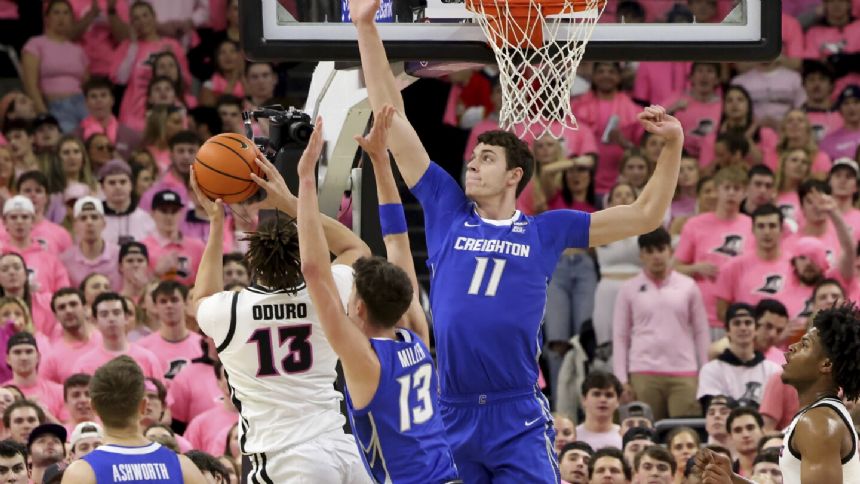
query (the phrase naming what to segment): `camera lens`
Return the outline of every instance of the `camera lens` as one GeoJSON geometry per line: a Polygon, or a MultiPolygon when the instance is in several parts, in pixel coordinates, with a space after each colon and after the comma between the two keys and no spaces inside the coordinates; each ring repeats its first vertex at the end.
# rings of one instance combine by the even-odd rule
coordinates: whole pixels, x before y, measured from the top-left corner
{"type": "Polygon", "coordinates": [[[297,142],[306,143],[308,142],[313,132],[313,127],[310,123],[303,121],[293,121],[290,125],[288,131],[290,138],[297,142]]]}

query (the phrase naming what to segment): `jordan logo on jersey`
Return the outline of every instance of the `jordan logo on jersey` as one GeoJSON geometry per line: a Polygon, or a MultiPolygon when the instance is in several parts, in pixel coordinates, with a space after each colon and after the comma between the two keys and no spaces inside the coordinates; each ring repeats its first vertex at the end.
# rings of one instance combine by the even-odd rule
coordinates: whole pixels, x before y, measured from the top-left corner
{"type": "Polygon", "coordinates": [[[739,235],[726,235],[722,245],[713,251],[719,253],[733,257],[737,256],[741,253],[742,249],[743,238],[739,235]]]}
{"type": "Polygon", "coordinates": [[[784,280],[783,276],[779,275],[769,275],[765,277],[765,281],[764,285],[756,290],[756,292],[769,294],[772,295],[777,293],[783,288],[784,280]]]}

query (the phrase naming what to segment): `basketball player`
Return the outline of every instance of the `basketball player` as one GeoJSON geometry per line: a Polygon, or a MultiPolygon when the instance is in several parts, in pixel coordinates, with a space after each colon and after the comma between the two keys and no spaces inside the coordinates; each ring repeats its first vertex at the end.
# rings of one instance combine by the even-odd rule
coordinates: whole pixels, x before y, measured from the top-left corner
{"type": "MultiPolygon", "coordinates": [[[[790,345],[781,379],[797,389],[801,408],[785,431],[779,463],[785,484],[851,484],[860,483],[860,456],[858,452],[858,438],[850,416],[838,393],[841,389],[845,399],[851,401],[860,397],[860,313],[854,303],[847,303],[817,312],[812,327],[796,344],[790,345]]],[[[708,451],[700,451],[696,458],[696,470],[702,473],[703,483],[716,484],[750,482],[732,473],[728,459],[708,451]]]]}
{"type": "MultiPolygon", "coordinates": [[[[210,237],[203,255],[195,287],[197,319],[201,329],[215,341],[220,359],[224,366],[233,401],[239,412],[239,442],[241,451],[251,459],[250,483],[315,482],[366,483],[369,478],[352,438],[342,430],[346,420],[340,411],[341,393],[334,389],[337,358],[320,326],[317,309],[312,303],[301,272],[296,225],[293,218],[278,212],[275,217],[260,224],[257,231],[248,234],[249,248],[245,258],[255,283],[239,292],[223,291],[222,237],[210,237]]],[[[345,307],[353,282],[351,264],[360,257],[370,255],[369,248],[347,228],[325,216],[322,221],[328,245],[336,256],[333,270],[341,305],[345,307]]],[[[258,163],[268,179],[254,178],[266,190],[269,203],[289,215],[296,215],[297,201],[274,166],[261,156],[258,163]]],[[[210,233],[220,234],[225,220],[222,201],[213,202],[201,194],[193,176],[192,185],[210,221],[210,233]]],[[[320,157],[321,143],[308,145],[303,156],[314,161],[320,157]]]]}
{"type": "MultiPolygon", "coordinates": [[[[455,482],[457,474],[440,415],[437,411],[437,381],[429,348],[416,333],[396,325],[411,306],[413,319],[422,319],[417,296],[417,281],[399,267],[378,257],[362,258],[354,263],[355,280],[347,313],[341,305],[320,220],[315,168],[317,159],[303,158],[298,168],[300,181],[298,216],[299,246],[304,277],[326,336],[342,361],[347,389],[347,404],[355,437],[370,473],[378,483],[432,483],[455,482]]],[[[360,138],[360,144],[374,163],[380,196],[380,220],[389,256],[399,253],[401,262],[412,265],[402,205],[386,203],[399,201],[386,150],[386,133],[395,109],[387,105],[377,117],[368,138],[360,138]]],[[[321,122],[318,118],[310,143],[322,143],[321,122]]],[[[418,323],[426,328],[426,320],[418,323]]]]}
{"type": "Polygon", "coordinates": [[[206,484],[205,478],[189,459],[145,438],[139,424],[140,418],[146,411],[146,404],[143,373],[135,361],[128,356],[122,355],[110,361],[96,370],[89,385],[92,404],[104,427],[103,445],[69,465],[63,476],[62,484],[107,484],[127,482],[206,484]]]}
{"type": "Polygon", "coordinates": [[[447,173],[431,161],[418,136],[405,117],[402,101],[374,20],[380,0],[350,0],[350,12],[357,29],[363,71],[372,109],[378,114],[386,103],[396,107],[388,144],[406,183],[423,206],[432,279],[431,298],[440,380],[440,409],[460,476],[468,483],[499,482],[559,482],[559,470],[553,446],[554,432],[548,404],[538,388],[538,357],[541,346],[541,322],[545,307],[547,283],[564,248],[596,246],[654,230],[661,222],[676,186],[684,134],[679,122],[656,105],[645,109],[638,118],[646,130],[667,140],[654,174],[634,204],[616,207],[593,214],[567,210],[546,212],[531,218],[515,210],[516,197],[531,178],[534,162],[527,145],[508,132],[492,131],[482,135],[467,166],[465,193],[447,173]]]}

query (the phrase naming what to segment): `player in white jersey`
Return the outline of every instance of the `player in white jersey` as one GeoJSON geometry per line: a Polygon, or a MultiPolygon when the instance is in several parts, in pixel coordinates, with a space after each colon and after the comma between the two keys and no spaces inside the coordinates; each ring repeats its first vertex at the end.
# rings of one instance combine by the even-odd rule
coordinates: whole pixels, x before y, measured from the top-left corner
{"type": "MultiPolygon", "coordinates": [[[[801,408],[786,430],[780,456],[780,466],[785,484],[860,484],[860,455],[858,451],[858,437],[847,409],[838,397],[840,389],[845,400],[855,401],[860,397],[860,313],[854,303],[846,303],[817,312],[812,326],[799,342],[789,346],[782,376],[783,382],[797,389],[801,408]]],[[[728,460],[709,451],[699,451],[696,468],[702,472],[702,481],[707,484],[720,484],[750,482],[731,473],[728,460]]]]}
{"type": "MultiPolygon", "coordinates": [[[[200,329],[214,340],[230,386],[232,399],[240,414],[239,437],[241,450],[251,461],[250,483],[300,483],[309,482],[365,483],[370,481],[352,437],[343,432],[345,418],[340,411],[341,393],[335,390],[337,356],[326,339],[302,277],[295,220],[296,200],[273,165],[261,156],[258,162],[268,179],[254,178],[267,192],[267,199],[277,209],[289,215],[279,214],[247,235],[250,245],[246,258],[255,282],[240,292],[223,291],[221,236],[209,236],[199,269],[194,290],[194,302],[200,329]]],[[[346,305],[353,283],[351,264],[360,257],[370,255],[370,249],[346,227],[327,217],[324,221],[325,237],[336,257],[332,269],[341,301],[346,305]]],[[[212,202],[199,192],[192,172],[191,183],[210,220],[210,234],[222,234],[224,214],[222,201],[212,202]]],[[[311,142],[302,157],[318,159],[322,144],[311,142]]]]}

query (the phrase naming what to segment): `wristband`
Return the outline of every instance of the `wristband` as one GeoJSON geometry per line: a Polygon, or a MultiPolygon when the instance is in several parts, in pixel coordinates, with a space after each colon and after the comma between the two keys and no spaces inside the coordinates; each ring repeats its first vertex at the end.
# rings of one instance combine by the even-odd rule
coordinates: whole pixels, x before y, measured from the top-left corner
{"type": "Polygon", "coordinates": [[[379,206],[379,218],[383,237],[394,234],[407,233],[407,227],[404,210],[402,204],[384,204],[379,206]]]}

